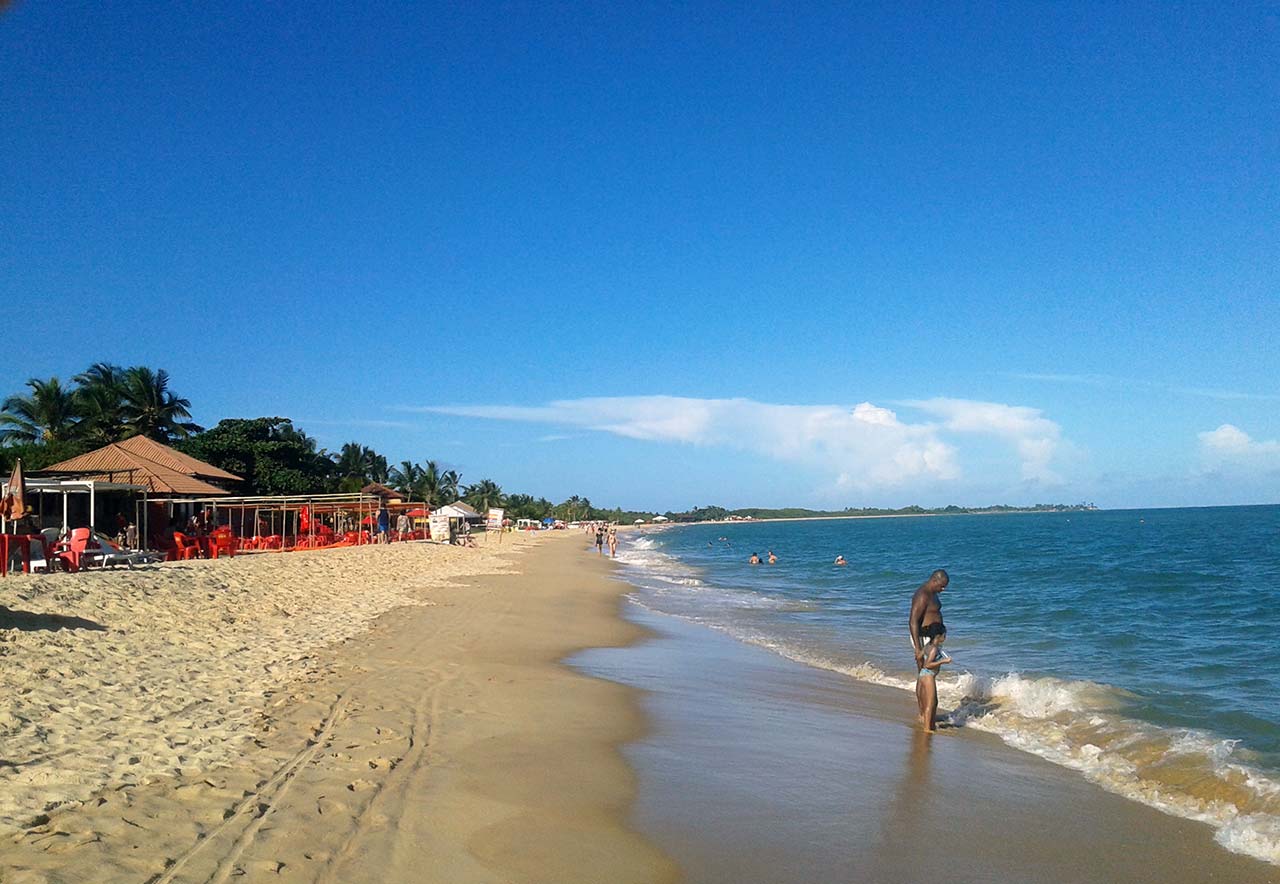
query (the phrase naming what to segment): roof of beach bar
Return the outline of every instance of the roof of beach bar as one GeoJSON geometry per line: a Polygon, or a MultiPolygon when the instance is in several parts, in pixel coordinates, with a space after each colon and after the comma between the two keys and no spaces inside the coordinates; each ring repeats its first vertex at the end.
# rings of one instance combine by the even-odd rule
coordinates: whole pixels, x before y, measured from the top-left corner
{"type": "Polygon", "coordinates": [[[143,436],[134,436],[52,465],[38,472],[42,475],[59,475],[110,481],[123,481],[146,486],[150,494],[170,495],[226,496],[230,493],[219,485],[242,481],[239,477],[143,436]]]}

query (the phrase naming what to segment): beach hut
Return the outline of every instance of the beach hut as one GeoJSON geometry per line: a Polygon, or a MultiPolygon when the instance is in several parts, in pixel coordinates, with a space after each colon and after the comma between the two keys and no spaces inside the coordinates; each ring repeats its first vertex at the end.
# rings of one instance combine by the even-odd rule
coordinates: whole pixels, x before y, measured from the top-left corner
{"type": "Polygon", "coordinates": [[[397,504],[405,501],[406,495],[401,492],[380,483],[373,482],[365,486],[361,489],[361,493],[367,495],[372,495],[379,498],[384,502],[388,504],[397,504]]]}
{"type": "Polygon", "coordinates": [[[134,436],[55,464],[33,473],[42,477],[56,477],[84,479],[142,485],[146,486],[150,497],[166,497],[189,496],[212,497],[230,495],[229,486],[242,481],[241,477],[211,465],[143,436],[134,436]]]}
{"type": "Polygon", "coordinates": [[[135,436],[57,463],[31,474],[49,482],[39,489],[44,493],[63,493],[63,530],[68,527],[68,495],[87,493],[87,507],[69,515],[89,528],[104,524],[114,514],[136,509],[135,517],[143,538],[150,537],[150,528],[165,529],[173,510],[151,513],[156,501],[188,496],[206,498],[229,496],[228,486],[242,481],[240,477],[143,436],[135,436]],[[162,517],[156,520],[165,524],[150,525],[152,517],[162,517]]]}
{"type": "Polygon", "coordinates": [[[470,521],[476,520],[484,522],[484,518],[479,512],[462,501],[457,501],[453,503],[439,508],[434,512],[438,515],[470,521]]]}

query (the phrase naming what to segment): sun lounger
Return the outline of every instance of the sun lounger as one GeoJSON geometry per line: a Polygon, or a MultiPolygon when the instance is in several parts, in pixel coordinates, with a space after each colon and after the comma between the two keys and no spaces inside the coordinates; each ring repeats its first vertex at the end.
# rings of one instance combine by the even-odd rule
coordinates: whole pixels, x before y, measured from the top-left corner
{"type": "Polygon", "coordinates": [[[101,567],[114,567],[122,564],[131,569],[137,564],[149,564],[159,561],[163,558],[162,554],[125,549],[103,535],[95,535],[99,545],[99,550],[92,551],[93,563],[101,567]]]}

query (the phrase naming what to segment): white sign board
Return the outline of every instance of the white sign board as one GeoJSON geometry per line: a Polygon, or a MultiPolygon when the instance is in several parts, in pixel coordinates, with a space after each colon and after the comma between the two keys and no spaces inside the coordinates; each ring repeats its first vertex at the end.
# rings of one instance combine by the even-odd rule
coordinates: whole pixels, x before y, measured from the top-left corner
{"type": "Polygon", "coordinates": [[[501,527],[505,512],[503,508],[490,508],[487,513],[486,526],[489,529],[498,529],[501,527]]]}
{"type": "Polygon", "coordinates": [[[444,543],[446,544],[450,542],[450,520],[448,515],[442,515],[432,512],[429,516],[428,520],[430,533],[430,538],[433,542],[444,543]]]}

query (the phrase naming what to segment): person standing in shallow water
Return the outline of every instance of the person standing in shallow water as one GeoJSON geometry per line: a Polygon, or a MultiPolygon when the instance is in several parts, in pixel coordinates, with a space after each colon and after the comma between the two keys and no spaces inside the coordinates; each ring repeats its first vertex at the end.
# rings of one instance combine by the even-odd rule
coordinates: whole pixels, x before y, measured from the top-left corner
{"type": "Polygon", "coordinates": [[[936,678],[922,674],[923,665],[929,643],[946,635],[946,629],[942,616],[939,595],[950,584],[946,570],[938,569],[916,590],[912,598],[909,619],[909,633],[915,660],[915,669],[917,673],[916,694],[921,723],[928,730],[932,730],[936,717],[937,701],[936,678]]]}

